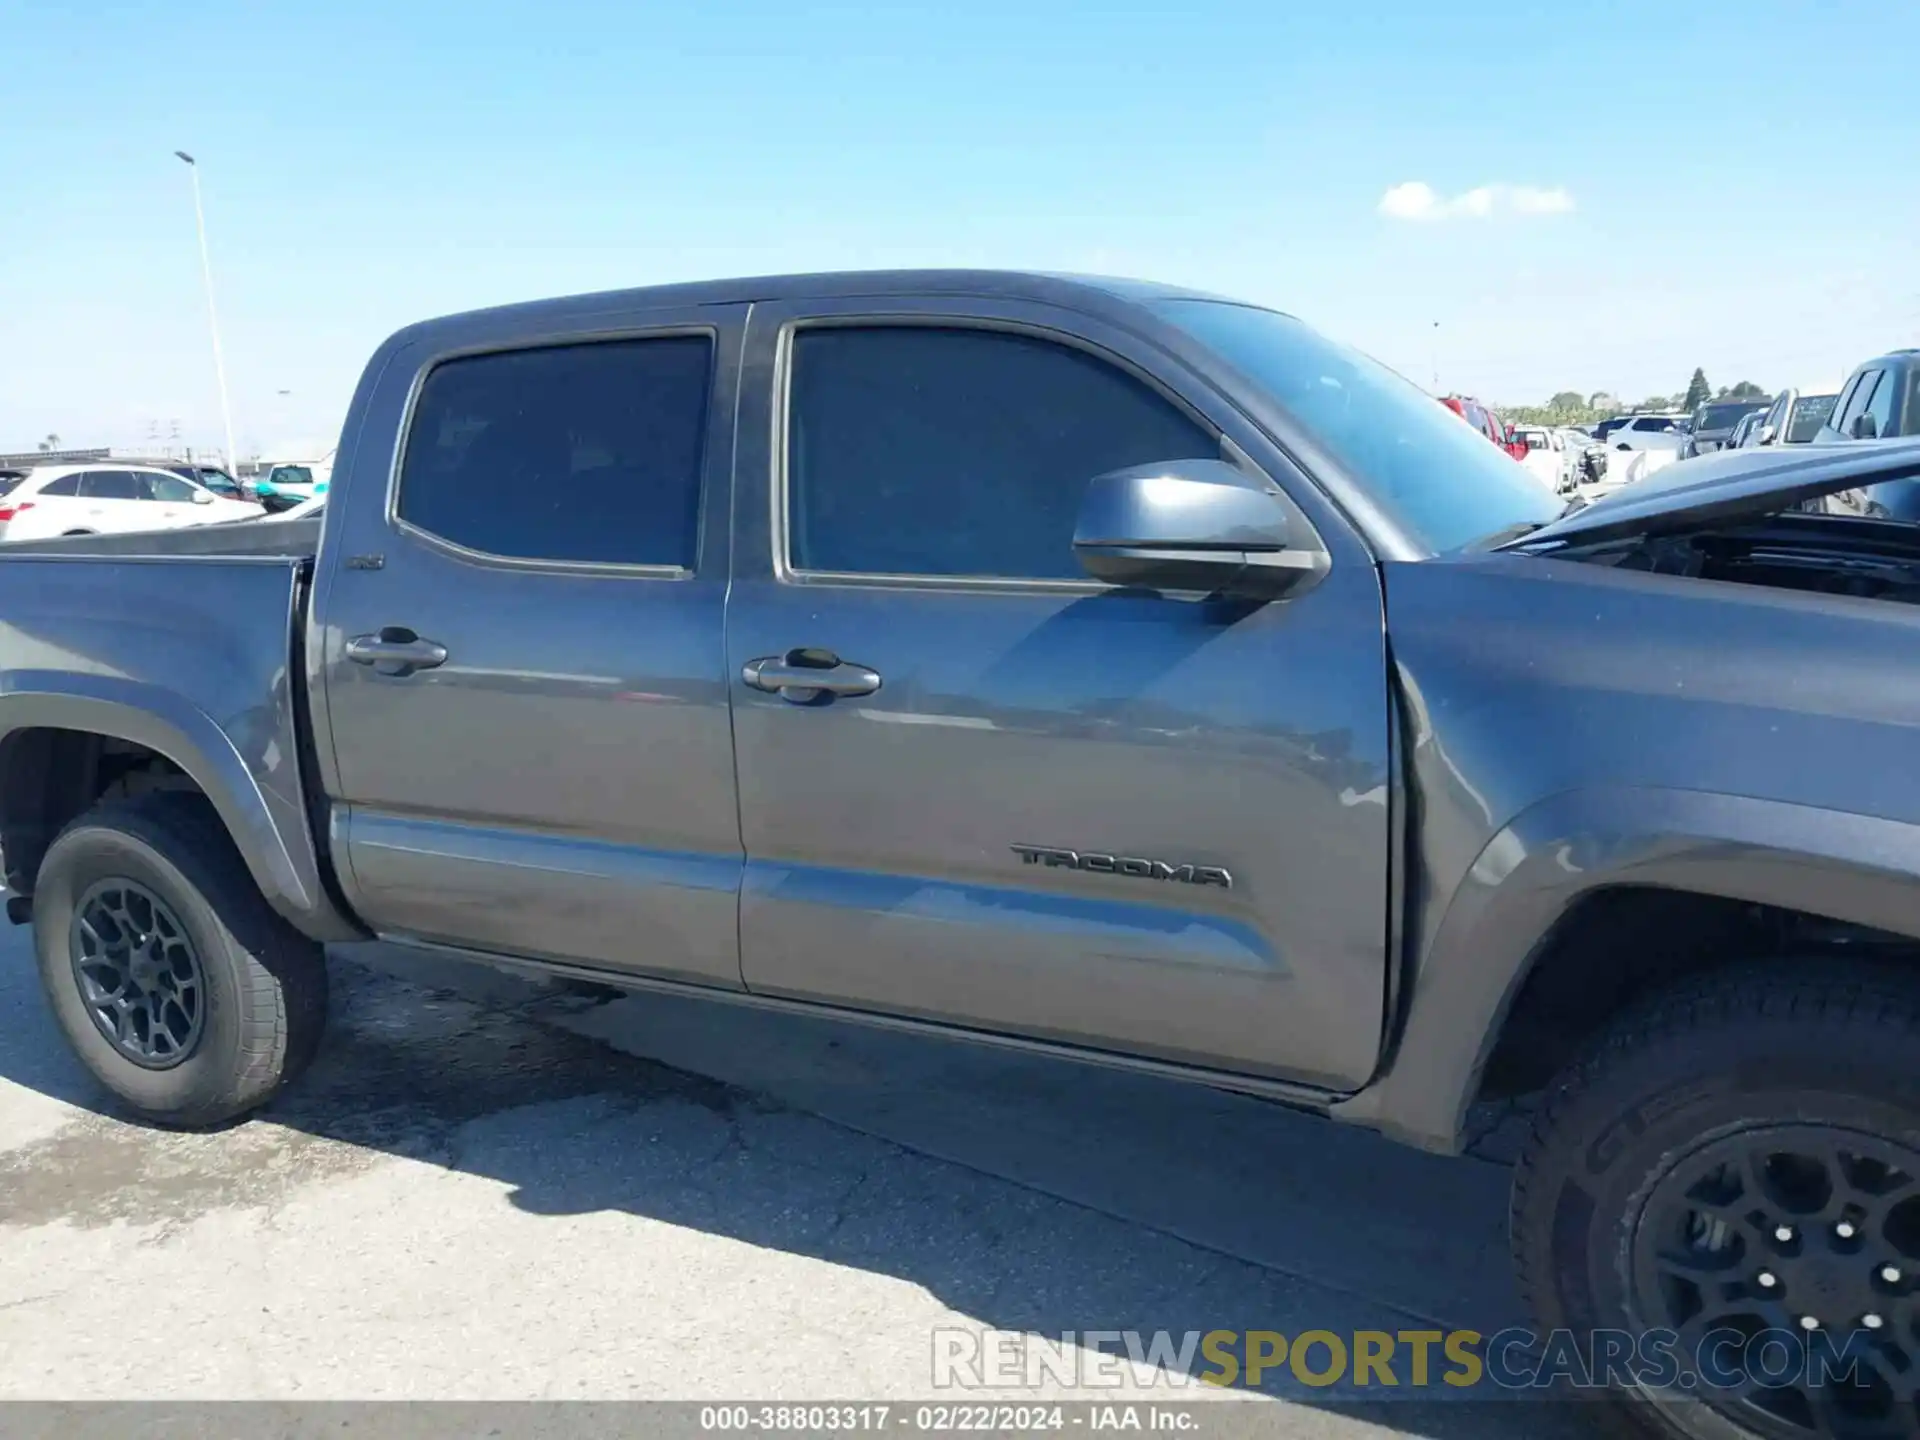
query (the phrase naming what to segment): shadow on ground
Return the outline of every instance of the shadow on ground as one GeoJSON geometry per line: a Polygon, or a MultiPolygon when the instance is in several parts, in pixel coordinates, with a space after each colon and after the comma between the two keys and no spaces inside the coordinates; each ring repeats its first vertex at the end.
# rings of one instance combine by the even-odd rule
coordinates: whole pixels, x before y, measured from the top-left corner
{"type": "MultiPolygon", "coordinates": [[[[627,1213],[910,1281],[976,1325],[1053,1337],[1097,1331],[1399,1331],[1467,1327],[1487,1333],[1517,1321],[1501,1238],[1505,1174],[1496,1164],[1425,1156],[1235,1097],[1051,1062],[702,1003],[634,998],[599,1004],[463,965],[419,962],[375,949],[335,957],[332,1030],[312,1073],[259,1119],[216,1134],[182,1137],[117,1123],[52,1031],[26,965],[0,955],[0,1078],[92,1113],[0,1154],[0,1225],[141,1223],[181,1227],[211,1209],[274,1204],[278,1195],[399,1156],[493,1179],[530,1214],[627,1213]]],[[[1438,1440],[1590,1435],[1585,1409],[1470,1401],[1433,1389],[1381,1404],[1367,1391],[1310,1388],[1283,1368],[1263,1376],[1260,1391],[1438,1440]]]]}

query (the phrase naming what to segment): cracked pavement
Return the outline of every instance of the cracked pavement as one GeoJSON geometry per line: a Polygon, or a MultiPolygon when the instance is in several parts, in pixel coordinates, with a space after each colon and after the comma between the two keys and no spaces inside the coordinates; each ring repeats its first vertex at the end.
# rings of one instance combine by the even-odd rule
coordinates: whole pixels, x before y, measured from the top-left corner
{"type": "MultiPolygon", "coordinates": [[[[42,1003],[24,931],[6,931],[0,956],[0,1399],[950,1399],[931,1386],[932,1332],[939,1326],[1031,1331],[1481,1328],[1518,1321],[1503,1241],[1507,1115],[1483,1117],[1488,1159],[1441,1160],[1231,1095],[989,1050],[673,997],[580,998],[488,970],[372,945],[335,953],[332,1029],[310,1076],[256,1119],[209,1135],[162,1132],[119,1119],[59,1041],[42,1003]],[[162,1355],[134,1339],[159,1324],[169,1337],[162,1355]]],[[[1432,1391],[1361,1406],[1370,1396],[1311,1390],[1281,1371],[1257,1392],[1195,1392],[1143,1368],[1131,1378],[1137,1396],[1269,1405],[1274,1435],[1548,1436],[1589,1434],[1567,1409],[1461,1403],[1432,1391]]]]}

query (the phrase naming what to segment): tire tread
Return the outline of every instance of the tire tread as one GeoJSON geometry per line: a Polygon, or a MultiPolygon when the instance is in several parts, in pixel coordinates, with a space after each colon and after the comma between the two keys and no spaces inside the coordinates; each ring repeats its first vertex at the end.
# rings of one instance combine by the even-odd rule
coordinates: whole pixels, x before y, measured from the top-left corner
{"type": "Polygon", "coordinates": [[[196,1110],[167,1117],[170,1122],[188,1127],[218,1124],[258,1107],[306,1068],[318,1050],[327,1012],[327,980],[323,947],[296,930],[267,903],[210,800],[195,791],[157,790],[106,800],[71,822],[54,841],[50,854],[75,833],[99,827],[130,835],[161,855],[185,877],[229,937],[240,960],[242,1031],[238,1065],[222,1095],[196,1110]]]}

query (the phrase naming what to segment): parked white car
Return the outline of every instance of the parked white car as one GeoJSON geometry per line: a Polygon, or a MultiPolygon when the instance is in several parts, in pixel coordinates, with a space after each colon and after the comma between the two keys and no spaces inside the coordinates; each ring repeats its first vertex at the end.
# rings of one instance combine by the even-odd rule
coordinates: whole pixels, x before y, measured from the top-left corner
{"type": "Polygon", "coordinates": [[[170,529],[261,517],[265,511],[257,504],[221,498],[202,485],[166,471],[144,466],[101,463],[97,464],[36,467],[0,478],[0,540],[13,541],[81,534],[110,534],[170,529]]]}
{"type": "Polygon", "coordinates": [[[1523,467],[1545,487],[1556,492],[1567,487],[1570,470],[1565,439],[1559,430],[1541,426],[1516,425],[1510,428],[1511,441],[1527,445],[1527,453],[1520,461],[1523,467]]]}

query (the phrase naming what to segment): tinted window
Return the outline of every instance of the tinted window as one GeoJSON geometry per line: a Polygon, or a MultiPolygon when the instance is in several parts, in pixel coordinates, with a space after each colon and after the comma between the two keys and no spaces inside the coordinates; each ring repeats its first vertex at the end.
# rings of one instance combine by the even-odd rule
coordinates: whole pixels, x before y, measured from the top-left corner
{"type": "Polygon", "coordinates": [[[1271,395],[1327,454],[1415,542],[1436,551],[1449,550],[1517,525],[1546,523],[1564,506],[1522,466],[1451,417],[1408,380],[1366,356],[1333,343],[1303,323],[1278,312],[1223,302],[1172,300],[1154,307],[1164,318],[1186,330],[1271,395]]]}
{"type": "Polygon", "coordinates": [[[1906,393],[1902,403],[1898,431],[1904,435],[1920,435],[1920,364],[1906,371],[1906,393]]]}
{"type": "Polygon", "coordinates": [[[618,564],[694,566],[712,345],[707,336],[679,336],[515,351],[450,361],[435,368],[422,387],[404,456],[398,514],[416,526],[470,549],[506,557],[618,564]]]}
{"type": "Polygon", "coordinates": [[[86,498],[109,500],[132,500],[140,498],[140,489],[132,472],[114,470],[97,470],[86,472],[82,478],[81,492],[86,498]]]}
{"type": "Polygon", "coordinates": [[[11,493],[18,485],[24,477],[18,474],[0,473],[0,497],[4,497],[11,493]]]}
{"type": "Polygon", "coordinates": [[[1844,384],[1831,414],[1830,423],[1834,429],[1844,431],[1865,404],[1874,382],[1878,376],[1878,371],[1868,370],[1857,374],[1844,384]]]}
{"type": "Polygon", "coordinates": [[[49,497],[78,497],[80,493],[80,482],[82,477],[78,474],[69,474],[48,482],[39,488],[38,494],[49,497]]]}
{"type": "Polygon", "coordinates": [[[1630,428],[1638,432],[1656,432],[1663,433],[1675,431],[1675,421],[1666,417],[1643,417],[1634,421],[1630,428]]]}
{"type": "Polygon", "coordinates": [[[1083,494],[1094,476],[1123,467],[1181,458],[1218,458],[1219,441],[1144,383],[1079,350],[1020,335],[985,330],[879,327],[812,329],[796,336],[791,386],[788,478],[790,563],[801,569],[855,573],[1085,579],[1070,544],[1083,494]]]}
{"type": "MultiPolygon", "coordinates": [[[[1899,388],[1899,376],[1888,371],[1880,371],[1874,378],[1874,392],[1860,403],[1860,415],[1874,416],[1874,437],[1893,433],[1893,392],[1899,388]]],[[[1853,420],[1848,420],[1844,435],[1853,436],[1853,420]]],[[[1866,391],[1866,382],[1862,380],[1859,390],[1866,391]]]]}
{"type": "Polygon", "coordinates": [[[1862,413],[1871,416],[1875,423],[1873,433],[1878,438],[1894,433],[1894,403],[1898,382],[1896,373],[1883,371],[1878,378],[1878,382],[1873,393],[1865,403],[1862,413]]]}
{"type": "Polygon", "coordinates": [[[1694,417],[1693,426],[1695,433],[1729,430],[1756,407],[1746,402],[1708,404],[1701,406],[1694,417]]]}

